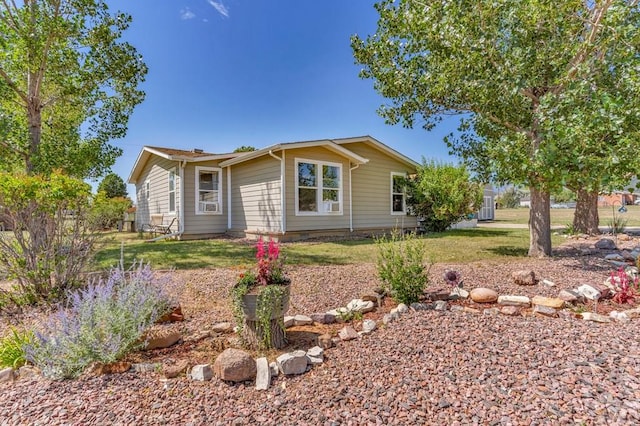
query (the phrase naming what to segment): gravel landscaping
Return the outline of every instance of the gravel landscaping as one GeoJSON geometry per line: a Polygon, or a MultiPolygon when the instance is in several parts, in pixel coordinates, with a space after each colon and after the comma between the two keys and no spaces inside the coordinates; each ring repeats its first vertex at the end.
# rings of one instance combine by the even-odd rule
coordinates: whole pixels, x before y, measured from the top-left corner
{"type": "MultiPolygon", "coordinates": [[[[488,315],[461,311],[430,311],[407,312],[398,320],[356,340],[341,343],[325,352],[325,360],[302,376],[276,377],[268,391],[256,391],[253,382],[228,384],[214,378],[211,382],[194,382],[183,376],[168,380],[159,372],[86,375],[77,380],[51,381],[35,376],[0,385],[0,424],[50,425],[67,424],[193,424],[232,425],[257,424],[290,425],[432,424],[436,425],[471,424],[530,425],[553,424],[640,424],[640,341],[637,330],[640,319],[604,324],[588,322],[571,315],[561,317],[488,315]]],[[[501,294],[555,297],[560,290],[574,288],[584,283],[601,283],[613,269],[588,240],[559,249],[554,259],[516,259],[512,262],[487,262],[458,265],[433,265],[429,290],[445,287],[442,277],[446,268],[454,268],[461,272],[465,289],[488,286],[501,294]],[[533,270],[540,282],[533,286],[516,286],[511,279],[511,272],[521,269],[533,270]],[[556,283],[553,287],[542,284],[543,279],[556,283]]],[[[185,321],[170,326],[182,331],[186,342],[167,349],[132,354],[130,361],[151,361],[169,365],[185,359],[195,363],[211,363],[226,345],[229,335],[189,342],[189,338],[219,322],[232,320],[228,292],[238,272],[228,268],[174,272],[185,321]]],[[[290,267],[287,272],[292,279],[290,314],[309,314],[339,307],[379,284],[373,264],[334,266],[290,267]]],[[[295,330],[292,346],[310,343],[315,334],[340,329],[323,327],[295,330]]],[[[627,309],[607,300],[597,306],[598,313],[627,309]]],[[[364,317],[378,319],[393,306],[388,299],[386,305],[364,317]]],[[[581,308],[593,311],[593,303],[581,308]]],[[[268,353],[270,361],[278,354],[268,353]]]]}

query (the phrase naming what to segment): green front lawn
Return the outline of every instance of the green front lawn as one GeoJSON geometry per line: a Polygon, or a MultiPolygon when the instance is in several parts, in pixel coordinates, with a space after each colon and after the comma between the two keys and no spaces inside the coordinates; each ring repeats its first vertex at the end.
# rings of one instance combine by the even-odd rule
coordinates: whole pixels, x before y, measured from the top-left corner
{"type": "MultiPolygon", "coordinates": [[[[242,268],[254,263],[254,245],[238,240],[215,239],[190,241],[176,241],[168,240],[148,243],[136,238],[136,234],[120,233],[113,233],[106,236],[110,239],[97,254],[95,269],[105,269],[116,264],[120,258],[122,244],[124,254],[125,264],[129,265],[134,260],[142,260],[150,263],[154,269],[164,269],[168,268],[185,269],[238,266],[242,268]]],[[[426,236],[428,257],[434,262],[464,263],[482,260],[497,259],[508,259],[514,256],[526,256],[529,242],[528,229],[498,229],[474,228],[448,231],[444,233],[426,236]]],[[[372,239],[350,240],[325,242],[314,241],[287,243],[283,244],[283,253],[286,257],[286,263],[292,265],[333,265],[375,262],[377,254],[375,243],[372,239]]],[[[560,237],[554,237],[554,246],[561,241],[560,237]]]]}
{"type": "MultiPolygon", "coordinates": [[[[628,211],[622,214],[617,211],[620,205],[616,204],[615,208],[609,207],[603,207],[599,209],[600,226],[606,227],[612,219],[614,213],[623,220],[627,220],[627,226],[640,226],[640,206],[630,205],[626,206],[628,211]]],[[[527,224],[529,219],[529,208],[517,208],[515,209],[497,209],[495,212],[495,221],[503,223],[527,224]]],[[[572,223],[575,209],[551,209],[551,222],[552,226],[563,226],[572,223]]]]}

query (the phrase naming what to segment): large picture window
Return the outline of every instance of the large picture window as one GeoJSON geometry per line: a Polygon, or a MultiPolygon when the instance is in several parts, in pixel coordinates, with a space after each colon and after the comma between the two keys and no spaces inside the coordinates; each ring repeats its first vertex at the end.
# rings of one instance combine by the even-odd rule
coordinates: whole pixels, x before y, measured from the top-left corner
{"type": "Polygon", "coordinates": [[[220,178],[221,174],[221,169],[217,168],[203,167],[196,167],[196,214],[222,214],[222,198],[220,178]]]}
{"type": "Polygon", "coordinates": [[[406,204],[405,181],[406,175],[403,173],[391,172],[391,213],[397,215],[402,214],[406,214],[406,204]]]}
{"type": "Polygon", "coordinates": [[[176,176],[175,169],[169,170],[168,181],[169,212],[174,213],[176,210],[176,176]]]}
{"type": "Polygon", "coordinates": [[[342,214],[342,164],[296,159],[296,214],[314,214],[318,215],[323,214],[342,214]]]}

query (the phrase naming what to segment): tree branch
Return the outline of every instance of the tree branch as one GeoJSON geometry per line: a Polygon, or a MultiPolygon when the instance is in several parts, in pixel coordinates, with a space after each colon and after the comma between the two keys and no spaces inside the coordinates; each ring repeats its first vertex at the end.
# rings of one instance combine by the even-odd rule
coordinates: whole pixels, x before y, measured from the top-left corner
{"type": "Polygon", "coordinates": [[[28,98],[26,93],[19,89],[18,85],[14,82],[8,74],[0,67],[0,76],[7,84],[25,103],[26,105],[28,102],[28,98]]]}

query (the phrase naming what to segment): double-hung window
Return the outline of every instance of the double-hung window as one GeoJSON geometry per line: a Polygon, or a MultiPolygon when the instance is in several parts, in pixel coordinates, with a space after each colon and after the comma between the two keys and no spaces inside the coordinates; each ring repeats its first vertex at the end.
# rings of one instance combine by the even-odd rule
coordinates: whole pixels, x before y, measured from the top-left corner
{"type": "Polygon", "coordinates": [[[296,159],[296,214],[301,215],[319,215],[342,214],[342,165],[338,163],[333,163],[310,160],[296,159]]]}
{"type": "Polygon", "coordinates": [[[406,214],[406,198],[405,185],[406,173],[391,172],[391,214],[397,215],[406,214]]]}
{"type": "Polygon", "coordinates": [[[176,210],[176,174],[175,169],[169,170],[168,181],[169,212],[173,214],[176,210]]]}
{"type": "Polygon", "coordinates": [[[144,183],[144,189],[145,193],[144,195],[146,200],[149,200],[150,198],[150,182],[147,178],[144,183]]]}
{"type": "Polygon", "coordinates": [[[222,209],[221,173],[221,169],[209,167],[196,167],[196,214],[222,214],[222,209]]]}

